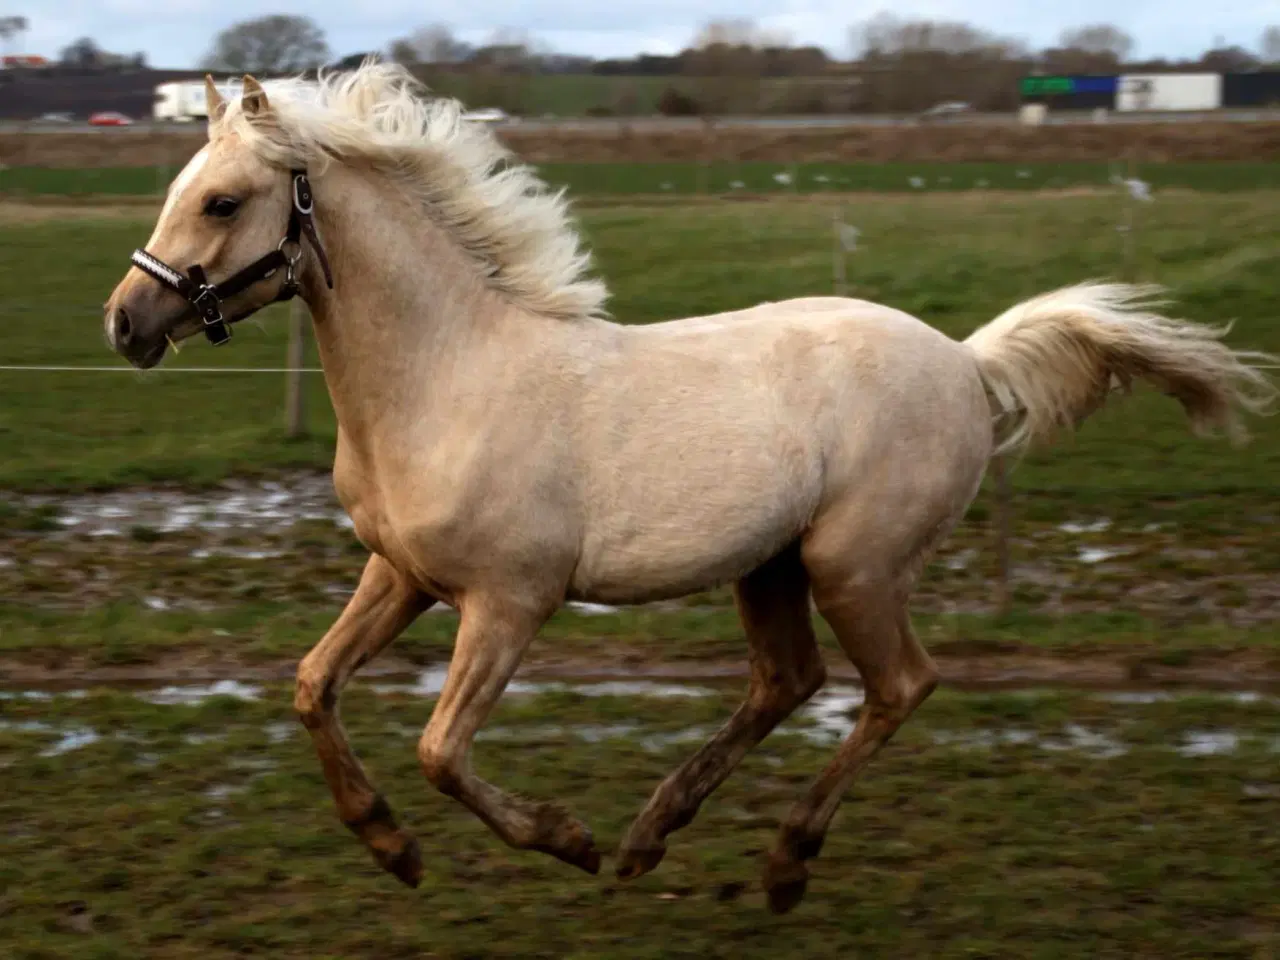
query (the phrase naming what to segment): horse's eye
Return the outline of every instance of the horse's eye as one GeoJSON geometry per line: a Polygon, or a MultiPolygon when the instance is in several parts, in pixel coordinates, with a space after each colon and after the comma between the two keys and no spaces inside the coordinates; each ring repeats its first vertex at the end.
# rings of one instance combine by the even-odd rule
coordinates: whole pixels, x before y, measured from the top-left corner
{"type": "Polygon", "coordinates": [[[216,197],[209,200],[205,207],[205,214],[213,217],[224,218],[232,216],[239,207],[239,201],[229,197],[216,197]]]}

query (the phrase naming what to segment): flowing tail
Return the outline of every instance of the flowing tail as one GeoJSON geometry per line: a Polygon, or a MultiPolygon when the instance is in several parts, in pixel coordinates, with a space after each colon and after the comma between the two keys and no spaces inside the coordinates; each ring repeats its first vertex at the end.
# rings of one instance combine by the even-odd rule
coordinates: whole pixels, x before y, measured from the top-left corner
{"type": "Polygon", "coordinates": [[[1275,357],[1255,351],[1234,351],[1221,342],[1231,325],[1216,328],[1165,317],[1151,311],[1162,288],[1150,285],[1086,283],[1053,291],[1019,303],[963,341],[975,356],[998,417],[996,455],[1019,450],[1052,439],[1062,428],[1073,429],[1103,404],[1114,389],[1128,390],[1135,379],[1144,379],[1182,403],[1196,434],[1223,428],[1237,443],[1248,439],[1238,412],[1269,413],[1278,393],[1264,369],[1278,365],[1275,357]]]}

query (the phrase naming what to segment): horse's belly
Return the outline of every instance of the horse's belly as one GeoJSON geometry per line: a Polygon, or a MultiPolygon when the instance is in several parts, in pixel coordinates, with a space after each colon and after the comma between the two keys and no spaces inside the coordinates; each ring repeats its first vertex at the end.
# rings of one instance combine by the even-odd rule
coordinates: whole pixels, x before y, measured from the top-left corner
{"type": "Polygon", "coordinates": [[[725,497],[724,492],[748,493],[741,489],[720,491],[721,496],[667,498],[653,492],[630,503],[620,503],[614,512],[600,516],[584,533],[582,554],[570,584],[570,598],[603,603],[638,603],[684,596],[738,579],[768,560],[803,532],[818,496],[814,484],[753,490],[754,496],[725,497]]]}

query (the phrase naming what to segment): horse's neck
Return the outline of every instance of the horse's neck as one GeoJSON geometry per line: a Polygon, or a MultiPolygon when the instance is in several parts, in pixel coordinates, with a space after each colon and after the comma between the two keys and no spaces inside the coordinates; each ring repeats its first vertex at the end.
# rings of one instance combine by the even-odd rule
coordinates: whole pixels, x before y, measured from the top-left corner
{"type": "Polygon", "coordinates": [[[460,357],[492,335],[505,310],[443,230],[391,185],[379,183],[371,176],[334,165],[316,185],[318,227],[333,267],[334,289],[312,281],[305,293],[312,314],[319,355],[335,412],[347,440],[361,446],[371,432],[389,429],[388,421],[422,416],[431,384],[439,382],[440,367],[457,368],[460,357]]]}

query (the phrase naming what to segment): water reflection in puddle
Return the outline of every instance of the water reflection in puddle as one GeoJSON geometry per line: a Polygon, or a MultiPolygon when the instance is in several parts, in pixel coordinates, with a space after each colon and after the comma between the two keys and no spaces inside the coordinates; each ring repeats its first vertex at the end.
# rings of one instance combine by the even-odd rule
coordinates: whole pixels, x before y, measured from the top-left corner
{"type": "Polygon", "coordinates": [[[260,686],[247,684],[234,680],[222,680],[209,684],[170,686],[137,695],[142,699],[157,705],[199,705],[214,697],[224,696],[247,701],[257,700],[263,691],[260,686]]]}
{"type": "Polygon", "coordinates": [[[43,757],[54,757],[83,748],[99,741],[102,737],[96,730],[86,727],[57,728],[51,724],[41,721],[14,721],[0,720],[0,731],[9,731],[29,733],[56,733],[58,737],[56,741],[41,751],[39,755],[43,757]]]}
{"type": "Polygon", "coordinates": [[[1234,753],[1240,745],[1240,737],[1238,733],[1228,730],[1196,731],[1188,733],[1176,750],[1184,756],[1209,756],[1234,753]]]}
{"type": "MultiPolygon", "coordinates": [[[[544,693],[571,693],[582,696],[632,696],[701,698],[714,695],[715,691],[701,686],[677,682],[663,683],[647,680],[614,680],[594,682],[547,681],[531,681],[513,680],[506,688],[504,695],[534,695],[544,693]]],[[[421,672],[415,682],[408,684],[371,684],[374,692],[380,694],[397,694],[430,697],[439,696],[447,676],[447,666],[433,666],[421,672]]]]}
{"type": "Polygon", "coordinates": [[[350,521],[337,502],[329,475],[304,475],[292,478],[287,485],[272,481],[230,483],[214,490],[190,491],[171,489],[126,490],[67,497],[35,496],[23,498],[26,508],[56,508],[59,524],[70,532],[92,536],[122,536],[125,529],[143,527],[167,533],[201,530],[280,531],[302,520],[325,521],[349,529],[350,521]]]}

